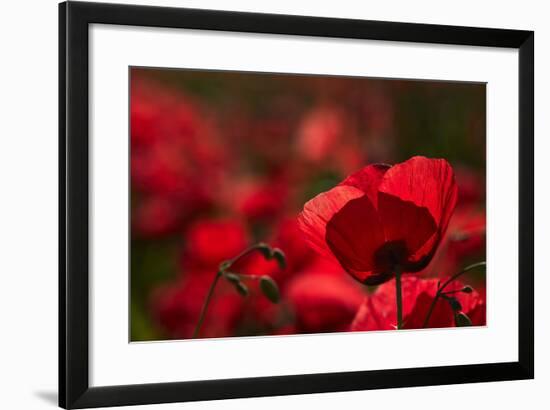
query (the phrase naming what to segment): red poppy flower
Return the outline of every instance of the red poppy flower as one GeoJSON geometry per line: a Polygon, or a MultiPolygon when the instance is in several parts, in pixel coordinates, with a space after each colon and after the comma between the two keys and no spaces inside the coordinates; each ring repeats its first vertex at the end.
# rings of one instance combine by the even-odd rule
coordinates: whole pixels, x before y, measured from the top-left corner
{"type": "MultiPolygon", "coordinates": [[[[391,281],[380,286],[375,293],[365,298],[352,323],[350,330],[356,331],[379,330],[394,330],[396,323],[395,282],[391,281]]],[[[420,279],[416,277],[410,276],[402,279],[404,329],[413,329],[422,328],[437,291],[437,279],[420,279]]],[[[461,304],[461,311],[468,315],[474,326],[485,326],[485,314],[486,308],[485,299],[483,295],[474,290],[469,294],[458,292],[451,294],[461,304]]],[[[439,296],[426,327],[432,328],[451,327],[455,325],[454,312],[449,302],[439,296]]],[[[456,281],[445,288],[445,291],[454,291],[462,289],[464,285],[456,281]]]]}
{"type": "Polygon", "coordinates": [[[354,282],[345,274],[338,275],[329,273],[322,273],[312,270],[300,275],[290,282],[286,294],[286,298],[292,305],[296,318],[296,333],[303,333],[343,331],[348,329],[363,299],[364,295],[358,284],[354,282]]]}
{"type": "Polygon", "coordinates": [[[417,272],[425,268],[432,258],[445,232],[457,200],[457,189],[452,168],[446,160],[414,157],[404,162],[393,166],[380,164],[370,165],[349,176],[335,188],[320,194],[306,203],[299,217],[299,224],[312,246],[325,255],[333,255],[347,272],[360,281],[368,285],[380,284],[392,278],[397,267],[404,272],[417,272]]]}

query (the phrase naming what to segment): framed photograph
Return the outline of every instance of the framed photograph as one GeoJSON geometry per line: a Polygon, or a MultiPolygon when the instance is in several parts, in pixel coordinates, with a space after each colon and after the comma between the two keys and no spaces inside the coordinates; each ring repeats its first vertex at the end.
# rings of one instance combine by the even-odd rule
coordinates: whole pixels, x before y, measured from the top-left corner
{"type": "Polygon", "coordinates": [[[524,379],[534,378],[534,167],[534,32],[527,31],[93,3],[66,2],[59,5],[59,237],[59,403],[64,409],[524,379]]]}

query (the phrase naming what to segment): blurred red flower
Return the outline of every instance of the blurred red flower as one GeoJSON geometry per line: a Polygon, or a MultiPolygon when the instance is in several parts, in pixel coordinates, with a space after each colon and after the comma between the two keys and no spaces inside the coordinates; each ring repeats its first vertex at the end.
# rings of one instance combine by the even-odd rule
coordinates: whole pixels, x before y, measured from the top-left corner
{"type": "Polygon", "coordinates": [[[330,169],[341,173],[346,174],[356,169],[365,162],[366,152],[363,139],[358,134],[356,120],[352,115],[339,107],[320,101],[314,108],[305,114],[296,130],[295,151],[299,159],[307,163],[306,168],[324,170],[330,169]]]}
{"type": "MultiPolygon", "coordinates": [[[[396,325],[396,302],[395,281],[382,284],[373,294],[365,298],[352,323],[350,330],[356,331],[379,330],[394,330],[396,325]]],[[[402,279],[404,329],[413,329],[422,328],[437,291],[438,279],[420,279],[413,276],[409,276],[402,279]]],[[[485,297],[473,289],[472,293],[455,292],[451,295],[461,304],[461,311],[468,315],[474,326],[485,326],[485,297]]],[[[426,327],[433,328],[454,326],[454,312],[448,301],[439,296],[426,327]]],[[[445,287],[445,291],[461,290],[464,285],[456,281],[445,287]]]]}
{"type": "Polygon", "coordinates": [[[486,237],[486,215],[484,211],[472,205],[457,207],[452,217],[446,234],[441,246],[441,251],[435,256],[433,261],[423,272],[423,276],[445,276],[458,271],[461,267],[478,260],[483,257],[485,253],[486,237]]]}
{"type": "Polygon", "coordinates": [[[446,160],[415,157],[394,166],[380,164],[370,165],[349,176],[335,188],[320,194],[306,203],[299,217],[299,225],[312,246],[322,254],[335,257],[346,271],[362,283],[373,285],[385,282],[393,277],[397,266],[404,272],[417,272],[425,268],[431,260],[446,230],[457,200],[457,189],[452,168],[446,160]]]}
{"type": "Polygon", "coordinates": [[[485,247],[486,227],[486,215],[484,211],[471,206],[469,207],[462,207],[457,209],[449,225],[448,238],[449,244],[448,251],[455,260],[460,261],[468,256],[478,254],[484,251],[485,247]]]}
{"type": "Polygon", "coordinates": [[[245,217],[254,222],[259,222],[271,219],[279,215],[284,209],[288,194],[288,189],[286,183],[279,181],[266,181],[265,183],[249,186],[248,192],[243,192],[243,196],[238,199],[239,203],[239,210],[245,217]]]}
{"type": "Polygon", "coordinates": [[[273,238],[269,242],[283,251],[286,257],[287,268],[283,272],[287,276],[302,269],[308,264],[314,260],[315,254],[308,245],[300,231],[297,221],[295,217],[285,217],[278,221],[277,225],[277,229],[273,238]]]}
{"type": "Polygon", "coordinates": [[[283,171],[276,171],[273,175],[257,176],[253,177],[240,175],[236,176],[228,172],[226,175],[226,181],[220,188],[216,194],[218,201],[218,206],[229,213],[239,215],[248,223],[260,226],[269,226],[279,218],[285,212],[288,207],[290,189],[289,188],[289,182],[283,171]]]}
{"type": "MultiPolygon", "coordinates": [[[[194,272],[189,274],[182,280],[175,283],[170,283],[155,291],[152,298],[152,313],[155,321],[170,338],[190,338],[198,321],[200,312],[215,273],[211,272],[194,272]]],[[[244,300],[234,289],[231,285],[224,281],[220,281],[217,286],[201,329],[201,337],[224,337],[233,335],[241,315],[244,300]]]]}
{"type": "Polygon", "coordinates": [[[132,226],[135,236],[153,238],[173,233],[180,222],[179,207],[172,201],[166,198],[159,196],[149,196],[141,199],[132,212],[132,226]]]}
{"type": "Polygon", "coordinates": [[[248,246],[249,238],[246,228],[243,223],[235,219],[202,219],[196,221],[190,226],[185,234],[185,241],[186,246],[183,258],[184,263],[186,267],[198,267],[209,269],[211,274],[215,273],[219,264],[225,260],[235,257],[248,246]]]}
{"type": "Polygon", "coordinates": [[[247,275],[256,275],[254,276],[268,275],[274,278],[279,284],[279,274],[281,270],[275,259],[267,260],[262,254],[255,252],[244,257],[235,263],[234,262],[232,270],[239,273],[247,275]]]}
{"type": "Polygon", "coordinates": [[[294,311],[295,317],[295,332],[300,333],[310,333],[344,331],[348,329],[365,295],[358,286],[347,275],[341,274],[325,273],[315,270],[310,270],[299,275],[288,284],[286,296],[294,311]]]}
{"type": "Polygon", "coordinates": [[[212,204],[216,188],[220,183],[228,159],[214,127],[198,105],[183,94],[160,86],[144,79],[141,75],[133,74],[131,80],[130,126],[131,144],[131,156],[130,160],[132,191],[132,200],[138,210],[135,222],[137,227],[143,226],[142,235],[149,231],[154,234],[174,232],[186,218],[212,204]],[[157,202],[173,208],[177,218],[162,215],[163,228],[149,227],[152,223],[143,219],[154,213],[159,213],[159,208],[140,204],[147,201],[149,197],[155,197],[157,202]],[[143,211],[138,211],[142,205],[146,207],[143,211]]]}
{"type": "Polygon", "coordinates": [[[324,160],[330,155],[335,146],[343,135],[345,128],[345,120],[342,114],[335,107],[320,106],[305,115],[298,129],[297,149],[301,156],[310,161],[317,162],[324,160]]]}

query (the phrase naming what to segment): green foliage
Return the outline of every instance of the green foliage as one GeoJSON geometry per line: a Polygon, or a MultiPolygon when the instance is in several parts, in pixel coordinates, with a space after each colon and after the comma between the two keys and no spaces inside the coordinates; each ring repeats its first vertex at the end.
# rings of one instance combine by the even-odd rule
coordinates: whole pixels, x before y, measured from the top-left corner
{"type": "Polygon", "coordinates": [[[152,319],[149,315],[150,308],[149,304],[152,290],[175,277],[177,273],[177,265],[178,247],[176,241],[170,239],[161,241],[145,241],[133,240],[130,264],[130,315],[131,319],[130,334],[131,341],[143,341],[161,339],[162,335],[154,325],[152,319]]]}

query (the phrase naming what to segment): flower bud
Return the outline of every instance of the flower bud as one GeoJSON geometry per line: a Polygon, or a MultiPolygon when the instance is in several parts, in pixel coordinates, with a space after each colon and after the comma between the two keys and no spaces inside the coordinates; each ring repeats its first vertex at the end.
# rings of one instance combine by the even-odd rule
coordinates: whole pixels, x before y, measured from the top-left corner
{"type": "Polygon", "coordinates": [[[244,297],[248,296],[249,293],[248,288],[245,284],[239,281],[239,282],[236,283],[235,286],[238,292],[244,297]]]}
{"type": "Polygon", "coordinates": [[[265,259],[270,260],[272,257],[272,249],[268,244],[261,242],[255,246],[256,250],[260,252],[264,257],[265,259]]]}
{"type": "Polygon", "coordinates": [[[272,254],[273,258],[275,258],[278,264],[281,269],[285,269],[286,267],[286,257],[284,253],[281,249],[277,248],[274,248],[272,254]]]}
{"type": "Polygon", "coordinates": [[[260,279],[260,288],[265,297],[273,303],[278,303],[280,299],[279,289],[275,281],[271,277],[263,275],[260,279]]]}
{"type": "Polygon", "coordinates": [[[466,314],[462,312],[459,312],[455,314],[455,325],[458,327],[472,326],[472,323],[470,319],[466,314]]]}
{"type": "Polygon", "coordinates": [[[227,272],[225,274],[224,272],[224,277],[230,282],[234,284],[236,284],[240,282],[241,280],[238,274],[227,272]]]}

